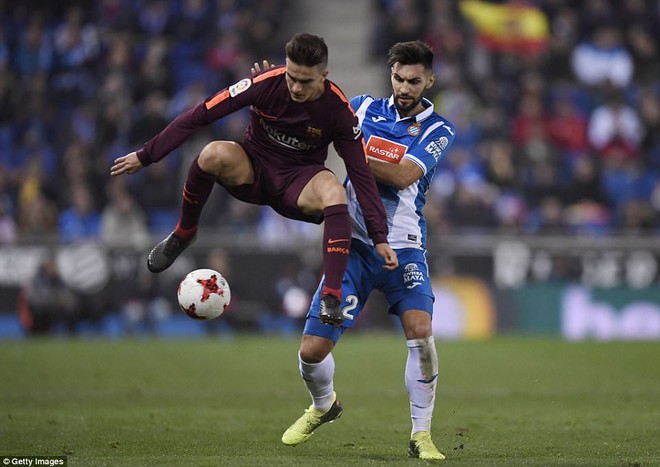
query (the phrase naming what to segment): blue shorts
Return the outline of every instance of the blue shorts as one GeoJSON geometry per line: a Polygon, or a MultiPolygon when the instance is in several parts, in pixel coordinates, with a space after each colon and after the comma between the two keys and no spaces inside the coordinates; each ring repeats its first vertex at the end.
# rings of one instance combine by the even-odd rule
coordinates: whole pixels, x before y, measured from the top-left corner
{"type": "Polygon", "coordinates": [[[432,315],[434,298],[429,276],[425,250],[409,248],[396,250],[399,266],[394,272],[383,269],[383,260],[377,253],[375,248],[353,238],[347,267],[342,284],[342,308],[345,322],[339,327],[322,324],[318,318],[320,297],[323,281],[321,281],[312,301],[303,333],[331,339],[335,343],[347,328],[352,328],[365,304],[372,290],[377,289],[384,293],[389,307],[388,313],[400,316],[404,311],[412,309],[423,310],[432,315]]]}

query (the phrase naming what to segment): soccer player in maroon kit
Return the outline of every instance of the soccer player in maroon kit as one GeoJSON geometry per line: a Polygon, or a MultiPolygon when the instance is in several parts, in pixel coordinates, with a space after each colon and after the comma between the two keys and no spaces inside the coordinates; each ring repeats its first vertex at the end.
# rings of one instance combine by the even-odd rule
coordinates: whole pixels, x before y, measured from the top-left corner
{"type": "Polygon", "coordinates": [[[333,143],[339,155],[343,158],[347,172],[353,184],[372,239],[386,269],[391,270],[398,266],[397,256],[387,242],[388,227],[384,210],[373,176],[368,168],[358,121],[345,96],[335,84],[326,79],[328,51],[323,39],[310,33],[295,34],[286,45],[286,65],[265,70],[228,87],[178,116],[160,133],[146,143],[143,148],[116,159],[111,169],[111,176],[134,173],[142,168],[163,158],[199,129],[237,110],[250,106],[250,120],[242,142],[214,141],[206,145],[190,167],[184,187],[180,219],[173,232],[151,251],[147,260],[149,271],[156,273],[165,270],[195,240],[199,218],[214,185],[218,183],[237,199],[253,204],[268,205],[285,217],[308,222],[324,223],[323,254],[325,278],[321,301],[320,318],[323,323],[338,326],[344,321],[341,309],[341,286],[351,246],[351,229],[345,190],[340,181],[325,166],[329,144],[333,143]]]}

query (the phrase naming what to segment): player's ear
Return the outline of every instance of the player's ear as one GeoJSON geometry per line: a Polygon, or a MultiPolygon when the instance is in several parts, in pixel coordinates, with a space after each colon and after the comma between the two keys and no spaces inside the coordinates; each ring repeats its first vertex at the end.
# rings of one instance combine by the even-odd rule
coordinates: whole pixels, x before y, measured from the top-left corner
{"type": "Polygon", "coordinates": [[[426,86],[426,89],[430,89],[433,85],[435,81],[436,76],[435,73],[431,72],[428,79],[426,86]]]}

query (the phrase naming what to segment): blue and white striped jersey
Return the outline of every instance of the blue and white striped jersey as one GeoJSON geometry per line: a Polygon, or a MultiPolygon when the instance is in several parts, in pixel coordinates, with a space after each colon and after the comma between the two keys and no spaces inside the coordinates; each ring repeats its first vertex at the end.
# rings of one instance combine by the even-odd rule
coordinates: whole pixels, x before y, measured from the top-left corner
{"type": "MultiPolygon", "coordinates": [[[[402,190],[381,183],[377,184],[386,213],[389,232],[388,241],[392,248],[426,248],[426,222],[422,212],[426,199],[426,193],[430,186],[438,161],[453,143],[455,133],[454,126],[435,112],[433,104],[425,98],[422,102],[426,108],[423,112],[411,117],[400,118],[392,97],[376,99],[368,95],[362,95],[351,99],[350,104],[355,109],[364,137],[367,157],[397,164],[404,158],[410,159],[422,169],[424,175],[416,182],[402,190]]],[[[349,212],[352,219],[353,237],[371,245],[364,219],[351,182],[347,179],[346,184],[349,212]]]]}

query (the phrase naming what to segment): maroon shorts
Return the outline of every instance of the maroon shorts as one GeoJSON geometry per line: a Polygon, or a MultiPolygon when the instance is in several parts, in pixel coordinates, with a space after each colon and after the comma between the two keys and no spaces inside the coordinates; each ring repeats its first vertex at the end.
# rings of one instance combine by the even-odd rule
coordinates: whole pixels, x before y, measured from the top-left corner
{"type": "Polygon", "coordinates": [[[242,146],[251,161],[254,173],[254,180],[252,184],[246,184],[235,186],[228,186],[222,185],[231,195],[240,200],[252,204],[267,205],[283,216],[291,219],[320,224],[323,219],[323,215],[313,216],[304,214],[297,205],[297,201],[303,189],[314,176],[324,170],[330,170],[321,164],[282,167],[284,166],[274,164],[269,160],[250,155],[244,146],[242,146]]]}

